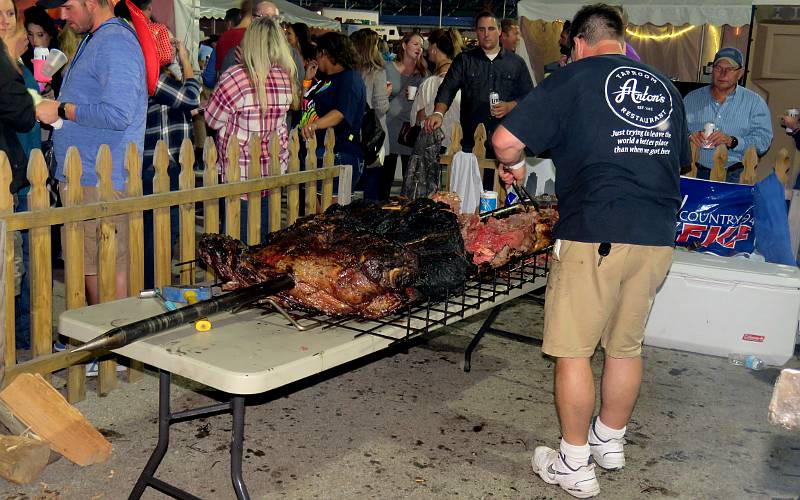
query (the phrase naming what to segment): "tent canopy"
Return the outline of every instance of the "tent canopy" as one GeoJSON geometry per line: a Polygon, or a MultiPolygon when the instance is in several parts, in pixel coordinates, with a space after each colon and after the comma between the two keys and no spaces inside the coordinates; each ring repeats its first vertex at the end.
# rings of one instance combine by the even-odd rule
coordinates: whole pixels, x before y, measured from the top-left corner
{"type": "MultiPolygon", "coordinates": [[[[311,27],[316,27],[336,30],[340,30],[340,23],[294,4],[286,0],[270,0],[277,6],[283,19],[291,23],[300,22],[304,23],[311,27]]],[[[197,17],[223,18],[227,9],[234,8],[239,8],[241,4],[241,0],[181,0],[185,3],[191,6],[195,1],[197,5],[197,17]]]]}
{"type": "MultiPolygon", "coordinates": [[[[686,24],[699,25],[703,24],[741,26],[749,24],[754,0],[624,0],[610,3],[622,5],[632,24],[639,25],[650,23],[657,25],[673,24],[679,26],[686,24]]],[[[539,19],[549,21],[560,19],[571,19],[580,8],[590,2],[570,0],[521,0],[518,5],[518,15],[530,19],[539,19]]],[[[797,0],[786,2],[778,0],[773,4],[796,3],[797,0]]]]}

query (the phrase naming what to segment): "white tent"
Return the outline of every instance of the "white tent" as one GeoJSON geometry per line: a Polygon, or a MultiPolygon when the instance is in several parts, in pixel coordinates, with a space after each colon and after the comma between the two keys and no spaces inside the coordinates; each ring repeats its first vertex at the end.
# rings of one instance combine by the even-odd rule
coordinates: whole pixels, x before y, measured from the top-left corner
{"type": "MultiPolygon", "coordinates": [[[[194,59],[196,55],[196,49],[201,39],[199,27],[199,18],[204,17],[223,18],[227,9],[240,7],[241,0],[174,0],[173,4],[176,36],[183,41],[192,53],[194,59]]],[[[303,8],[284,0],[270,0],[277,5],[283,20],[293,23],[301,22],[313,27],[335,30],[340,30],[340,23],[303,8]]]]}
{"type": "MultiPolygon", "coordinates": [[[[697,25],[705,24],[739,26],[749,24],[754,0],[623,0],[625,1],[609,3],[622,5],[629,18],[630,23],[638,25],[649,23],[657,25],[671,24],[676,25],[690,24],[697,25]]],[[[531,19],[540,19],[548,21],[571,19],[581,7],[592,2],[569,0],[521,0],[518,5],[518,15],[531,19]]],[[[779,1],[771,4],[784,4],[779,1]]],[[[792,1],[785,3],[796,3],[792,1]]]]}

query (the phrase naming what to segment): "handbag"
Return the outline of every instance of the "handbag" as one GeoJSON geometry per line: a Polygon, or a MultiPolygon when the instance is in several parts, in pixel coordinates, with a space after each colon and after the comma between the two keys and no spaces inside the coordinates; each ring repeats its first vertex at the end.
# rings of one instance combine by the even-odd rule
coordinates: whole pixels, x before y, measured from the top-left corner
{"type": "Polygon", "coordinates": [[[42,153],[48,170],[48,177],[45,184],[50,198],[50,206],[53,207],[61,206],[60,201],[60,197],[58,189],[58,182],[55,178],[57,166],[52,138],[53,131],[51,128],[47,139],[42,141],[41,146],[42,153]]]}
{"type": "Polygon", "coordinates": [[[398,143],[401,145],[413,148],[415,144],[419,134],[421,130],[421,126],[417,125],[412,126],[410,122],[404,122],[401,127],[398,138],[398,143]]]}

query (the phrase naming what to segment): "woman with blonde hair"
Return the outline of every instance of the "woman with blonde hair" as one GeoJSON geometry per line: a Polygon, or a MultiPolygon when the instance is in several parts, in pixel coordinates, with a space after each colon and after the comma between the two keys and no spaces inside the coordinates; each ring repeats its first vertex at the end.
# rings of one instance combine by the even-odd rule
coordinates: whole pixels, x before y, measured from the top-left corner
{"type": "MultiPolygon", "coordinates": [[[[378,48],[380,39],[378,33],[370,29],[362,29],[353,33],[350,37],[356,51],[356,58],[355,67],[360,73],[366,89],[366,102],[374,111],[385,133],[387,132],[386,115],[389,109],[387,77],[384,67],[384,59],[378,48]]],[[[366,199],[378,200],[378,184],[380,180],[380,170],[381,166],[380,158],[371,164],[365,166],[363,177],[364,195],[366,199]]],[[[387,134],[383,147],[385,151],[389,144],[387,134]]]]}
{"type": "MultiPolygon", "coordinates": [[[[280,148],[280,163],[282,173],[288,169],[288,150],[289,132],[287,124],[287,113],[290,108],[299,109],[300,93],[297,83],[296,70],[288,43],[281,27],[276,21],[268,17],[255,18],[247,29],[241,45],[242,63],[232,66],[221,75],[218,85],[209,99],[205,114],[206,124],[217,131],[216,144],[224,183],[229,162],[228,146],[231,141],[236,140],[240,146],[239,175],[241,180],[246,180],[251,160],[249,150],[250,137],[254,134],[260,137],[262,151],[260,161],[262,175],[268,175],[270,160],[269,152],[270,136],[277,131],[280,148]]],[[[265,239],[267,232],[267,204],[262,201],[261,232],[261,242],[265,239]]],[[[247,232],[246,205],[243,201],[241,232],[243,241],[247,232]]]]}
{"type": "MultiPolygon", "coordinates": [[[[412,105],[409,118],[413,124],[424,125],[425,119],[433,114],[437,92],[455,56],[459,54],[463,47],[463,40],[457,29],[436,29],[429,35],[428,59],[435,67],[434,74],[424,80],[419,89],[412,105]]],[[[461,94],[459,90],[444,117],[442,127],[444,134],[443,147],[448,147],[451,141],[453,125],[459,122],[460,116],[460,102],[461,94]]]]}
{"type": "Polygon", "coordinates": [[[409,115],[415,92],[428,72],[427,67],[422,56],[423,52],[423,39],[419,33],[408,33],[402,38],[396,60],[387,64],[387,72],[388,80],[391,84],[390,107],[387,117],[389,148],[382,171],[379,198],[386,199],[390,194],[398,157],[400,157],[403,170],[406,170],[412,149],[399,143],[398,138],[405,123],[410,124],[409,115]]]}

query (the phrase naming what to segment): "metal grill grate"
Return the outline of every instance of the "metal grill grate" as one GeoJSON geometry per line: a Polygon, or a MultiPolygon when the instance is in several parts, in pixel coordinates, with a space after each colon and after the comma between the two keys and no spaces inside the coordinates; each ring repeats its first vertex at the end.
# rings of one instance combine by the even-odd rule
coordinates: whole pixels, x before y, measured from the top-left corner
{"type": "Polygon", "coordinates": [[[346,317],[332,317],[315,312],[307,312],[294,310],[286,312],[293,321],[303,329],[320,328],[324,330],[332,328],[351,330],[355,333],[355,337],[370,335],[396,342],[405,341],[443,326],[454,323],[464,318],[469,310],[480,310],[490,303],[501,303],[500,299],[526,287],[530,287],[536,279],[546,277],[549,270],[550,246],[534,254],[497,269],[482,270],[475,276],[468,280],[462,288],[447,293],[443,301],[411,304],[402,311],[380,319],[374,320],[346,317]]]}

